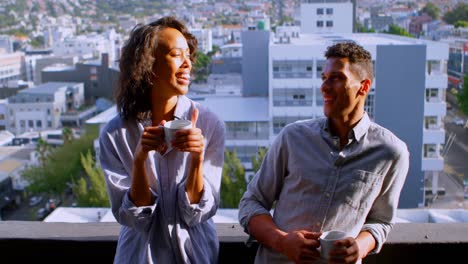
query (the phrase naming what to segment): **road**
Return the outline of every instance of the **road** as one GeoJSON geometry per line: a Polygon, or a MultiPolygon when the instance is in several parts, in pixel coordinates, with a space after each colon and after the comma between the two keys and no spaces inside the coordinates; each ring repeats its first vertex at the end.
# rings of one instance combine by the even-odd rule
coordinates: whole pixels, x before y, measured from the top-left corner
{"type": "Polygon", "coordinates": [[[468,209],[468,199],[464,199],[463,194],[464,192],[462,180],[463,178],[468,179],[468,129],[452,123],[453,118],[456,116],[454,108],[453,110],[447,111],[445,122],[446,138],[450,137],[450,134],[454,133],[455,139],[453,143],[448,150],[444,160],[445,164],[443,173],[439,177],[439,187],[445,188],[446,192],[445,196],[440,196],[432,203],[427,206],[432,208],[455,209],[468,209]]]}

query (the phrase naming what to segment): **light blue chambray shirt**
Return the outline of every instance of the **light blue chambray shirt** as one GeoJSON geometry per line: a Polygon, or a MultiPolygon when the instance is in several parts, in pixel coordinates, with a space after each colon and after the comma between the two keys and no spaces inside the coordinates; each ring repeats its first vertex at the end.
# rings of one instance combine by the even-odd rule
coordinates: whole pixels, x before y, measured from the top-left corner
{"type": "MultiPolygon", "coordinates": [[[[315,231],[341,230],[347,232],[349,236],[355,237],[363,230],[369,231],[374,237],[377,243],[374,253],[379,251],[393,226],[400,193],[408,171],[409,163],[409,154],[405,143],[396,137],[393,133],[371,121],[366,113],[357,125],[350,131],[348,144],[340,151],[338,138],[330,135],[327,118],[301,121],[286,126],[277,137],[265,157],[260,169],[250,183],[239,205],[239,221],[248,233],[248,224],[252,216],[268,213],[276,200],[273,218],[275,224],[282,230],[287,232],[300,229],[309,229],[315,231]]],[[[256,263],[290,263],[287,257],[260,244],[256,258],[256,263]]]]}
{"type": "Polygon", "coordinates": [[[189,168],[190,160],[188,152],[180,152],[171,148],[162,157],[158,152],[150,151],[145,165],[154,201],[151,206],[136,207],[128,197],[131,182],[134,152],[144,128],[142,124],[134,120],[125,120],[118,116],[112,119],[100,134],[100,160],[106,181],[111,203],[112,211],[116,219],[122,226],[120,233],[114,263],[217,263],[219,243],[212,218],[216,213],[219,203],[219,193],[224,155],[224,123],[213,113],[206,108],[193,102],[185,96],[180,96],[175,111],[175,116],[185,119],[191,119],[191,114],[195,105],[200,110],[197,125],[203,132],[205,143],[205,153],[203,165],[204,183],[204,190],[200,203],[191,205],[185,191],[185,182],[189,168]]]}

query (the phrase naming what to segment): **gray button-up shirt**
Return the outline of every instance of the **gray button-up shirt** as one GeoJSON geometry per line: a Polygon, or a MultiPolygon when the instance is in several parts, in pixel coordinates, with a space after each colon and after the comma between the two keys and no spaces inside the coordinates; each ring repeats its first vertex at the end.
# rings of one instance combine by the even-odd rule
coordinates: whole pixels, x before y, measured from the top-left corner
{"type": "MultiPolygon", "coordinates": [[[[219,193],[224,155],[224,123],[213,113],[201,105],[195,105],[199,110],[199,117],[196,125],[202,130],[205,142],[205,153],[203,165],[204,187],[202,198],[198,204],[190,204],[185,189],[185,182],[189,169],[190,161],[188,152],[180,152],[171,148],[163,155],[151,150],[145,163],[151,190],[153,194],[154,204],[148,206],[138,207],[133,204],[128,195],[132,177],[134,153],[138,142],[144,129],[143,124],[133,120],[125,120],[118,116],[111,120],[100,134],[100,161],[104,173],[111,202],[112,211],[116,219],[122,226],[119,237],[117,250],[114,263],[213,263],[217,262],[219,244],[214,225],[211,217],[215,215],[219,202],[219,193]]],[[[180,96],[175,111],[175,115],[183,119],[190,119],[195,103],[184,96],[180,96]]]]}
{"type": "MultiPolygon", "coordinates": [[[[340,151],[338,138],[331,136],[326,118],[296,122],[285,127],[278,136],[267,153],[259,171],[249,184],[239,206],[239,220],[248,233],[248,224],[253,215],[268,214],[275,201],[273,220],[280,229],[287,232],[300,229],[307,229],[315,231],[341,230],[347,232],[349,236],[356,237],[360,231],[367,230],[373,235],[377,243],[374,252],[379,251],[393,225],[400,193],[408,171],[409,161],[409,154],[405,143],[388,130],[370,121],[367,113],[349,134],[347,145],[340,151]]],[[[260,244],[255,263],[289,263],[287,257],[260,244]]]]}

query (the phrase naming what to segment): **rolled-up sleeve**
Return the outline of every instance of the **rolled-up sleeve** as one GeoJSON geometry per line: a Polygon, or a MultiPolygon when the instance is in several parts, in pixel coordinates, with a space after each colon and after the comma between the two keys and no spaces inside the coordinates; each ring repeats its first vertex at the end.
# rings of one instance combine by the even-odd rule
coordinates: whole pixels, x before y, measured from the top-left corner
{"type": "Polygon", "coordinates": [[[393,163],[384,180],[380,194],[374,203],[366,219],[366,221],[361,230],[370,232],[375,239],[376,243],[375,249],[371,251],[370,254],[378,253],[381,249],[383,244],[386,240],[390,231],[393,227],[396,215],[400,194],[408,172],[409,166],[409,153],[405,145],[401,143],[399,150],[393,163]]]}
{"type": "Polygon", "coordinates": [[[287,146],[284,137],[284,131],[288,128],[285,128],[277,137],[267,152],[259,170],[249,184],[248,183],[247,189],[242,198],[239,205],[239,222],[244,228],[245,232],[249,233],[248,226],[250,219],[254,216],[264,214],[269,214],[275,200],[277,199],[282,187],[285,175],[287,174],[287,159],[288,155],[287,146]]]}
{"type": "Polygon", "coordinates": [[[216,118],[217,122],[214,124],[214,128],[208,142],[205,151],[203,165],[203,179],[204,187],[201,199],[197,204],[191,204],[185,189],[185,184],[180,184],[178,192],[178,201],[181,214],[183,221],[189,226],[193,226],[207,220],[216,214],[220,200],[220,189],[222,173],[222,169],[224,160],[225,132],[224,123],[216,118]]]}
{"type": "MultiPolygon", "coordinates": [[[[146,232],[150,229],[152,216],[155,211],[158,199],[156,194],[152,189],[152,204],[148,206],[142,206],[138,207],[129,199],[129,193],[131,182],[131,178],[125,169],[123,164],[122,157],[123,153],[120,153],[116,143],[117,139],[112,133],[103,131],[100,136],[99,140],[100,150],[100,162],[104,175],[110,199],[113,215],[120,224],[134,228],[140,231],[146,232]]],[[[145,166],[149,166],[148,162],[145,162],[145,166]]],[[[124,157],[128,159],[132,157],[124,157]]]]}

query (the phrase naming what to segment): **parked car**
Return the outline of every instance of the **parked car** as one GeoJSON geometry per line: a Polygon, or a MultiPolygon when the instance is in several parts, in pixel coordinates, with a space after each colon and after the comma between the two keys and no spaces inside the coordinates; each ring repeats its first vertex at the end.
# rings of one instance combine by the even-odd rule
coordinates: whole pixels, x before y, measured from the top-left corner
{"type": "Polygon", "coordinates": [[[464,126],[465,124],[465,120],[461,119],[463,118],[455,117],[452,122],[453,122],[453,124],[461,126],[464,126]]]}
{"type": "Polygon", "coordinates": [[[38,220],[42,220],[51,212],[45,208],[41,208],[37,210],[36,215],[38,220]]]}
{"type": "Polygon", "coordinates": [[[40,203],[43,199],[43,197],[41,196],[34,196],[30,198],[29,202],[29,206],[34,206],[40,203]]]}

